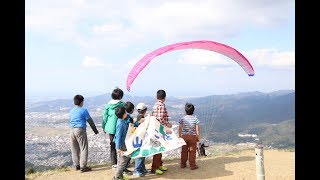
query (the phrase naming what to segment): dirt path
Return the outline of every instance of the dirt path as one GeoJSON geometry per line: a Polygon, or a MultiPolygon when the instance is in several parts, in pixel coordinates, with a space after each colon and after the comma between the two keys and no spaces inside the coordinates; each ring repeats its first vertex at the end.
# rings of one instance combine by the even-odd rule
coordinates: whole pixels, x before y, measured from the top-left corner
{"type": "MultiPolygon", "coordinates": [[[[179,165],[179,160],[168,161],[164,160],[164,165],[170,169],[162,175],[148,174],[144,177],[139,178],[134,176],[130,176],[130,179],[209,179],[232,180],[256,180],[256,167],[255,154],[254,150],[251,150],[229,155],[197,158],[197,162],[199,169],[192,171],[188,168],[181,169],[179,165]]],[[[273,150],[264,150],[264,157],[265,179],[276,180],[295,180],[295,153],[293,152],[273,150]]],[[[73,170],[51,174],[45,174],[30,179],[41,180],[111,180],[114,174],[114,171],[108,167],[102,167],[98,168],[94,168],[92,172],[81,173],[78,171],[73,170]]],[[[150,168],[151,164],[149,162],[145,167],[150,168]]],[[[128,169],[133,170],[133,166],[128,169]]]]}

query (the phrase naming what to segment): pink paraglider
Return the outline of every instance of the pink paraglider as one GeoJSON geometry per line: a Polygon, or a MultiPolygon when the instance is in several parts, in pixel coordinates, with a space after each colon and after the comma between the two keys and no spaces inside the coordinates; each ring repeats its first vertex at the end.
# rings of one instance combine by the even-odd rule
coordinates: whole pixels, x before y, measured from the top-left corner
{"type": "Polygon", "coordinates": [[[224,55],[232,59],[240,65],[243,69],[249,76],[253,76],[254,75],[254,71],[252,66],[250,63],[240,52],[233,48],[224,44],[222,44],[217,42],[202,40],[200,41],[196,41],[182,42],[169,45],[162,47],[151,52],[146,55],[140,60],[136,63],[129,73],[127,78],[126,87],[129,92],[130,90],[131,85],[140,72],[151,62],[151,60],[160,55],[168,52],[177,50],[186,49],[201,49],[213,51],[224,55]]]}

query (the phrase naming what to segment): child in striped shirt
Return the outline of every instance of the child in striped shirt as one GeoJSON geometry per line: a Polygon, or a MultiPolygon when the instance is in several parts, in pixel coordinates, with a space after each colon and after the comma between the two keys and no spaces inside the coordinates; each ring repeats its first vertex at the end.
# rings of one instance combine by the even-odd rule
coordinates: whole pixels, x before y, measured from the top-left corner
{"type": "Polygon", "coordinates": [[[195,161],[196,157],[197,142],[200,140],[200,132],[199,121],[196,116],[193,115],[194,111],[194,105],[190,103],[186,103],[185,108],[186,115],[179,120],[179,137],[184,139],[186,143],[187,144],[182,146],[181,157],[181,168],[185,168],[187,166],[186,163],[189,156],[189,159],[190,169],[193,170],[198,168],[195,161]]]}

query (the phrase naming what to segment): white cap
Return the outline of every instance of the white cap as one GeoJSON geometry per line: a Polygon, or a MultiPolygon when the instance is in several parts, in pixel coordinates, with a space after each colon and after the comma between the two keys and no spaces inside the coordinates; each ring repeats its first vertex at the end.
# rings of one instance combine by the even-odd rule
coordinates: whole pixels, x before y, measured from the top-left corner
{"type": "Polygon", "coordinates": [[[139,103],[136,108],[138,109],[136,110],[145,110],[148,106],[143,103],[139,103]]]}

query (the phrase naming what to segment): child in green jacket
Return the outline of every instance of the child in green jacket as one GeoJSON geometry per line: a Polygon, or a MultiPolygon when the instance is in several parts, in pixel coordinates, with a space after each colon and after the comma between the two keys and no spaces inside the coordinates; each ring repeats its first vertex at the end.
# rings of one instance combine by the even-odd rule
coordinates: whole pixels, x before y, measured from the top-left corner
{"type": "Polygon", "coordinates": [[[105,133],[108,133],[110,141],[110,156],[111,160],[112,168],[116,168],[117,166],[117,155],[115,147],[115,143],[113,141],[115,134],[117,121],[118,117],[115,115],[115,111],[118,107],[122,107],[124,106],[124,102],[122,100],[124,94],[122,90],[119,88],[115,88],[117,89],[114,89],[111,95],[112,99],[107,103],[104,109],[103,119],[102,124],[102,128],[105,133]]]}

